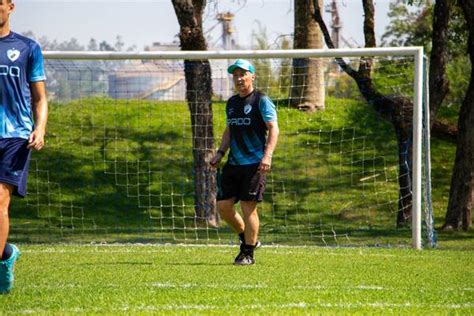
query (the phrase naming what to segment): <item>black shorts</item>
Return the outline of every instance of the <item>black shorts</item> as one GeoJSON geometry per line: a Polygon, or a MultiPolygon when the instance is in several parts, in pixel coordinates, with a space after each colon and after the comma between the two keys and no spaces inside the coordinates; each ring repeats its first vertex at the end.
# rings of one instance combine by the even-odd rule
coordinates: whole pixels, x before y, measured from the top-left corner
{"type": "Polygon", "coordinates": [[[27,181],[31,151],[31,150],[27,148],[28,140],[20,138],[5,138],[0,140],[0,182],[14,186],[13,194],[22,197],[26,196],[27,181]]]}
{"type": "Polygon", "coordinates": [[[263,196],[265,189],[266,179],[266,175],[258,171],[259,164],[245,165],[231,165],[227,164],[223,167],[222,174],[218,178],[218,191],[217,200],[227,200],[235,197],[235,204],[240,200],[245,201],[255,201],[259,202],[263,201],[263,196]]]}

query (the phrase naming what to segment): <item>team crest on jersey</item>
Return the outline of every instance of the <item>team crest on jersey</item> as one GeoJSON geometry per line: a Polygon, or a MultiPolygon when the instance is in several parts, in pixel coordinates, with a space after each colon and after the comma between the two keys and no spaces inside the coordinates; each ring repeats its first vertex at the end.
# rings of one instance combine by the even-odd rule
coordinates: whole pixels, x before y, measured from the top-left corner
{"type": "Polygon", "coordinates": [[[250,113],[252,109],[252,106],[250,104],[246,104],[248,105],[245,105],[244,110],[244,112],[246,115],[250,113]]]}
{"type": "Polygon", "coordinates": [[[7,57],[13,62],[18,59],[20,55],[20,51],[16,49],[11,49],[7,50],[7,57]]]}

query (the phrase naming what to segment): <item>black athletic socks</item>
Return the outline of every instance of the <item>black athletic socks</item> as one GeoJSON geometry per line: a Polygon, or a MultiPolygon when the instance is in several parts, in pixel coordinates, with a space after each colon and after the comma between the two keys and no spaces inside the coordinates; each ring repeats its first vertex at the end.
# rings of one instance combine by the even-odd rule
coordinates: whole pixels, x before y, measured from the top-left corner
{"type": "Polygon", "coordinates": [[[12,256],[13,249],[9,243],[6,243],[5,246],[4,250],[1,257],[1,260],[4,261],[10,258],[11,254],[12,256]]]}
{"type": "Polygon", "coordinates": [[[240,244],[245,244],[245,239],[244,232],[238,234],[240,242],[242,243],[240,244]]]}

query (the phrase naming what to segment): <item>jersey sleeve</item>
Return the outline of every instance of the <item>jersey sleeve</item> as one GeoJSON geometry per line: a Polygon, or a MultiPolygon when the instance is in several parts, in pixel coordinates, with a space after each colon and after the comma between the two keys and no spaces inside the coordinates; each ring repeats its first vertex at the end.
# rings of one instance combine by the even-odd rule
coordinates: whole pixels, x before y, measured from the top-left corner
{"type": "Polygon", "coordinates": [[[44,81],[46,78],[44,68],[44,64],[43,57],[41,49],[39,45],[35,43],[32,48],[29,59],[29,64],[27,76],[27,81],[31,83],[32,82],[44,81]]]}
{"type": "Polygon", "coordinates": [[[264,122],[272,122],[277,120],[277,117],[276,108],[274,104],[268,96],[262,96],[260,100],[259,107],[264,122]]]}

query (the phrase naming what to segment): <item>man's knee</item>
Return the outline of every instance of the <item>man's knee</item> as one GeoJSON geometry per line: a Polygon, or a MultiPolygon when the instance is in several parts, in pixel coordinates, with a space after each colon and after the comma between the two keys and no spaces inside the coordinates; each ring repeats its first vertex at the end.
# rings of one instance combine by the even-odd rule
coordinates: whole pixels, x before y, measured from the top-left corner
{"type": "Polygon", "coordinates": [[[0,220],[5,219],[3,218],[8,218],[9,209],[9,205],[8,203],[4,203],[2,202],[4,201],[0,202],[0,220]]]}
{"type": "Polygon", "coordinates": [[[251,201],[241,201],[241,206],[244,217],[249,217],[257,215],[257,202],[251,201]]]}
{"type": "Polygon", "coordinates": [[[225,217],[227,215],[231,215],[235,212],[234,207],[234,203],[233,199],[229,199],[227,200],[222,200],[217,202],[217,207],[219,212],[221,216],[225,217]]]}
{"type": "Polygon", "coordinates": [[[2,219],[7,218],[8,218],[8,207],[4,208],[6,207],[0,207],[0,221],[2,221],[2,219]]]}

